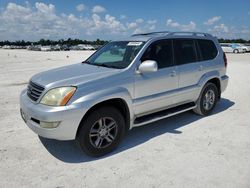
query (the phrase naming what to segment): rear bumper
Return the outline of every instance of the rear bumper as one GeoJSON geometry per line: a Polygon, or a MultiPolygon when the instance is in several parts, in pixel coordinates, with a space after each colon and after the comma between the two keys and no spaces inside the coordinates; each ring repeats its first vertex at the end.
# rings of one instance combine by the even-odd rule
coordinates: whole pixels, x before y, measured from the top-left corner
{"type": "Polygon", "coordinates": [[[221,77],[221,93],[225,91],[228,85],[229,77],[226,75],[225,75],[221,77]]]}
{"type": "Polygon", "coordinates": [[[80,123],[85,111],[81,105],[73,105],[58,107],[45,106],[45,105],[33,103],[28,97],[25,89],[20,96],[20,106],[21,112],[22,117],[29,128],[37,134],[43,137],[52,139],[61,140],[71,140],[75,139],[78,127],[80,123]],[[39,121],[50,122],[59,122],[59,125],[55,128],[42,128],[39,123],[39,121]]]}

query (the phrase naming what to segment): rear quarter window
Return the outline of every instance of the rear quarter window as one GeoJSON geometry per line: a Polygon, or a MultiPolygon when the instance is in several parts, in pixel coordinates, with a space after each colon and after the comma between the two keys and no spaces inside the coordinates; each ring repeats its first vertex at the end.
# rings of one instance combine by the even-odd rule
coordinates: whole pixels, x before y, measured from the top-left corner
{"type": "Polygon", "coordinates": [[[213,59],[217,56],[218,52],[218,51],[213,41],[209,40],[199,39],[197,40],[198,44],[201,54],[202,60],[204,61],[213,59]]]}

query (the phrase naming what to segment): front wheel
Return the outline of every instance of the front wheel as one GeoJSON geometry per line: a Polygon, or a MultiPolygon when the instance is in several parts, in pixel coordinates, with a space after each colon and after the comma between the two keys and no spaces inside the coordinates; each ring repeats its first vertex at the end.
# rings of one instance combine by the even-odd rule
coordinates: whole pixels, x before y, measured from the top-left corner
{"type": "Polygon", "coordinates": [[[116,108],[112,107],[102,107],[95,110],[91,112],[91,113],[81,124],[80,130],[77,136],[77,140],[81,148],[86,154],[91,156],[98,157],[102,156],[114,150],[118,145],[121,141],[124,135],[125,131],[125,122],[123,117],[121,113],[116,108]]]}
{"type": "Polygon", "coordinates": [[[198,100],[197,101],[197,106],[193,111],[198,114],[203,116],[208,115],[211,113],[218,101],[219,95],[218,89],[216,85],[212,83],[207,83],[204,87],[202,91],[198,100]]]}

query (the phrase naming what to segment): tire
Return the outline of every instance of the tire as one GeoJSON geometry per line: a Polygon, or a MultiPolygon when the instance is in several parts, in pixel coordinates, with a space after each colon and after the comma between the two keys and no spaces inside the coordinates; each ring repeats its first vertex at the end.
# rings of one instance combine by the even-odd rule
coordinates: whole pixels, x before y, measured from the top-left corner
{"type": "Polygon", "coordinates": [[[214,84],[209,82],[207,83],[206,83],[202,90],[200,95],[196,103],[197,105],[197,107],[193,110],[196,114],[204,116],[208,115],[212,112],[218,101],[219,97],[219,92],[217,86],[214,84]]]}
{"type": "Polygon", "coordinates": [[[235,49],[234,51],[233,49],[233,53],[239,53],[239,50],[235,49]]]}
{"type": "Polygon", "coordinates": [[[125,132],[125,122],[124,118],[120,112],[120,111],[113,107],[107,107],[102,107],[93,111],[85,120],[81,122],[80,126],[81,126],[76,139],[80,146],[80,147],[87,155],[95,157],[100,157],[113,151],[119,144],[124,136],[125,132]]]}

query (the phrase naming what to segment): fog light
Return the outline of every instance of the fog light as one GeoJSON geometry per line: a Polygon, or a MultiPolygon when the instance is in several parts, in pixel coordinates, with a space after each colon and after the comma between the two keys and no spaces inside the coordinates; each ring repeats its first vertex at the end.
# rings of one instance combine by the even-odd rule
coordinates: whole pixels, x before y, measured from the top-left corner
{"type": "Polygon", "coordinates": [[[43,128],[54,128],[58,127],[58,126],[60,122],[46,122],[40,121],[40,126],[43,128]]]}

